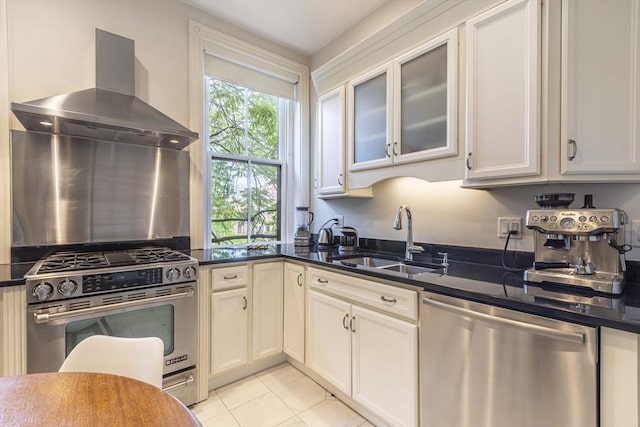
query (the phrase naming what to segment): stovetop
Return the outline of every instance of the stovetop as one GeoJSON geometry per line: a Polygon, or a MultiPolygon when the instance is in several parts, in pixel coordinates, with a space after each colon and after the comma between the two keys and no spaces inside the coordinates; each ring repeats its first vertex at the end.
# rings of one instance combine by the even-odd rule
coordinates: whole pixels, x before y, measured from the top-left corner
{"type": "Polygon", "coordinates": [[[25,276],[27,289],[27,300],[28,304],[62,300],[114,292],[123,292],[145,287],[171,285],[197,281],[198,269],[198,260],[183,253],[164,247],[151,246],[117,251],[95,252],[77,252],[67,251],[54,253],[37,262],[25,276]]]}
{"type": "Polygon", "coordinates": [[[146,247],[123,251],[105,252],[85,252],[81,253],[73,252],[61,252],[50,255],[36,265],[37,270],[30,274],[40,274],[56,272],[69,272],[116,266],[133,266],[143,264],[182,261],[190,260],[191,258],[183,253],[162,247],[146,247]]]}

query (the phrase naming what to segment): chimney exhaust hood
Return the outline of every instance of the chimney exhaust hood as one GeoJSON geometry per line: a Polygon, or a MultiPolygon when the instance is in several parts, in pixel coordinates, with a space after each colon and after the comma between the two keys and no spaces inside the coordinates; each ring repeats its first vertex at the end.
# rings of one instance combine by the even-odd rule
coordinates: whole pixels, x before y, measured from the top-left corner
{"type": "Polygon", "coordinates": [[[118,142],[181,150],[199,137],[198,133],[193,132],[149,105],[135,96],[135,60],[134,41],[96,28],[96,88],[88,89],[22,103],[11,103],[11,110],[27,130],[118,142]]]}

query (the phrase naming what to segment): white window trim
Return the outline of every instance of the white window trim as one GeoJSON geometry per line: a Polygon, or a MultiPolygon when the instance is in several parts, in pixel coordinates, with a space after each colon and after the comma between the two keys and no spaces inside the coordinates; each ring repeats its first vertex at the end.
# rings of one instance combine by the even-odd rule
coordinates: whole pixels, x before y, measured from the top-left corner
{"type": "Polygon", "coordinates": [[[10,160],[11,156],[9,140],[10,139],[9,124],[9,102],[8,89],[9,85],[8,76],[8,25],[7,3],[4,1],[0,1],[0,141],[3,141],[0,145],[0,200],[4,200],[4,206],[0,213],[0,264],[8,264],[10,260],[11,234],[11,173],[10,160]]]}
{"type": "MultiPolygon", "coordinates": [[[[309,202],[309,71],[307,66],[290,60],[236,38],[207,27],[195,21],[189,20],[189,84],[190,128],[204,136],[205,111],[204,56],[206,52],[220,55],[240,63],[259,64],[270,70],[281,70],[283,75],[297,75],[296,98],[297,110],[295,116],[293,141],[282,159],[287,165],[283,170],[282,182],[283,186],[282,203],[281,238],[283,242],[293,242],[294,206],[308,206],[309,202]]],[[[210,205],[206,204],[204,187],[208,174],[208,159],[202,137],[188,147],[191,161],[190,174],[190,236],[192,249],[202,249],[208,246],[208,239],[205,239],[205,223],[210,205]]]]}

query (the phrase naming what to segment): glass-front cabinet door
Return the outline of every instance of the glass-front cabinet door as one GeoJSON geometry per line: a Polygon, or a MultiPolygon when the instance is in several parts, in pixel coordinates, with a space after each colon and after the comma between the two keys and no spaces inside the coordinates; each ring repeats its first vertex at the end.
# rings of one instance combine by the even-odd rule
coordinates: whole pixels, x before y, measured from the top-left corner
{"type": "Polygon", "coordinates": [[[349,82],[348,102],[349,130],[349,171],[356,171],[453,155],[457,154],[456,114],[457,102],[457,30],[454,29],[405,54],[398,58],[349,82]]]}
{"type": "Polygon", "coordinates": [[[349,116],[349,167],[351,171],[391,165],[393,163],[392,150],[393,122],[392,107],[393,96],[392,63],[388,63],[349,82],[348,86],[349,116]]]}
{"type": "Polygon", "coordinates": [[[394,131],[394,163],[405,163],[421,160],[448,156],[457,154],[456,112],[457,86],[457,30],[454,29],[411,51],[394,61],[395,126],[394,131]]]}

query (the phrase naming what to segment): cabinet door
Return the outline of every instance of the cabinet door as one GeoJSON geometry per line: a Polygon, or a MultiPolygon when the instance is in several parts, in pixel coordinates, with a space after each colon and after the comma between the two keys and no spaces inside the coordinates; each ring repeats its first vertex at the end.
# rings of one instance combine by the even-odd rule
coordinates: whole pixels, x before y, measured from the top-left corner
{"type": "Polygon", "coordinates": [[[418,370],[417,325],[353,305],[352,309],[353,325],[353,384],[352,398],[382,417],[392,426],[414,426],[418,424],[418,370]]]}
{"type": "Polygon", "coordinates": [[[601,427],[637,427],[640,423],[638,407],[639,397],[639,378],[638,374],[640,341],[638,334],[606,328],[601,328],[600,397],[600,423],[601,427]]]}
{"type": "Polygon", "coordinates": [[[345,124],[344,120],[345,92],[344,85],[318,98],[318,134],[317,138],[318,144],[318,191],[321,195],[345,193],[345,124]]]}
{"type": "Polygon", "coordinates": [[[247,363],[247,337],[248,311],[247,288],[212,293],[211,306],[212,319],[211,332],[211,375],[215,374],[247,363]]]}
{"type": "Polygon", "coordinates": [[[335,298],[309,290],[308,294],[307,341],[307,365],[346,394],[351,395],[351,333],[349,329],[349,324],[351,305],[335,298]]]}
{"type": "Polygon", "coordinates": [[[304,317],[305,313],[305,290],[304,277],[305,267],[298,265],[285,262],[284,267],[284,352],[301,363],[304,363],[304,357],[305,321],[304,317]]]}
{"type": "Polygon", "coordinates": [[[362,170],[391,165],[393,161],[392,153],[393,119],[392,109],[393,95],[392,63],[389,63],[348,82],[349,91],[348,95],[349,139],[349,171],[362,170]]]}
{"type": "Polygon", "coordinates": [[[394,164],[405,163],[457,154],[457,29],[455,29],[406,54],[394,61],[394,142],[393,146],[394,164]]]}
{"type": "Polygon", "coordinates": [[[563,108],[561,156],[561,170],[563,174],[582,174],[640,173],[639,125],[640,117],[640,72],[638,59],[640,54],[640,37],[638,33],[640,22],[640,3],[636,0],[617,0],[565,1],[563,3],[563,108]]]}
{"type": "Polygon", "coordinates": [[[253,360],[281,353],[283,344],[283,266],[281,262],[256,265],[253,268],[253,294],[252,305],[253,321],[252,348],[253,360]]]}
{"type": "Polygon", "coordinates": [[[466,84],[466,135],[467,157],[466,179],[475,180],[536,175],[540,173],[539,107],[539,48],[541,3],[536,0],[510,0],[468,21],[466,25],[466,63],[467,67],[466,84]]]}

